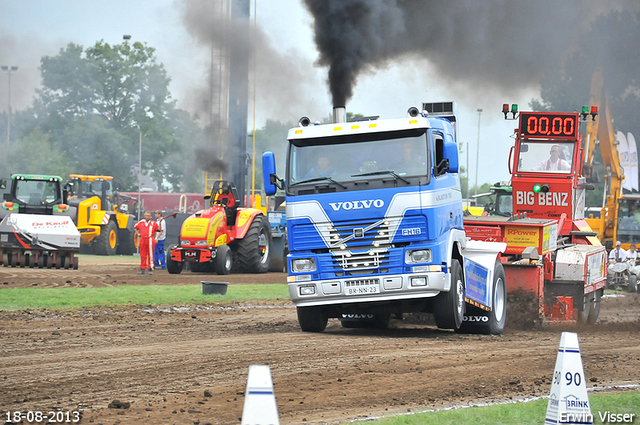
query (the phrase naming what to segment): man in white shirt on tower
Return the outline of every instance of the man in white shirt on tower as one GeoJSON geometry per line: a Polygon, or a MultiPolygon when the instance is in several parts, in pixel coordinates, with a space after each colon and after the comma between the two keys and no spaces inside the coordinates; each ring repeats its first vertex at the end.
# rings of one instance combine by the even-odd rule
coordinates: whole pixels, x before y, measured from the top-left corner
{"type": "Polygon", "coordinates": [[[571,167],[569,163],[565,160],[560,158],[561,154],[561,149],[559,145],[552,145],[550,151],[550,159],[541,161],[534,169],[536,171],[570,171],[571,167]]]}

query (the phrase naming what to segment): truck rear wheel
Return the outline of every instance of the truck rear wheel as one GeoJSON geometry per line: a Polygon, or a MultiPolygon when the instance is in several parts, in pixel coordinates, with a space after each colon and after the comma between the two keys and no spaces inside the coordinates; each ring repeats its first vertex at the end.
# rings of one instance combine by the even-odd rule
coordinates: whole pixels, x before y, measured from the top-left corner
{"type": "Polygon", "coordinates": [[[228,245],[221,245],[217,248],[216,255],[216,271],[218,275],[227,275],[231,272],[232,266],[232,254],[231,250],[228,245]]]}
{"type": "Polygon", "coordinates": [[[493,281],[492,306],[491,310],[487,311],[474,306],[467,305],[467,309],[465,314],[464,319],[459,331],[466,333],[501,334],[504,330],[506,319],[507,293],[506,288],[506,282],[504,268],[500,262],[496,261],[494,268],[493,281]]]}
{"type": "Polygon", "coordinates": [[[298,321],[302,331],[307,332],[323,332],[325,329],[328,322],[328,317],[326,311],[322,307],[316,306],[311,307],[297,307],[297,313],[298,321]]]}
{"type": "Polygon", "coordinates": [[[117,250],[118,242],[118,236],[117,227],[115,223],[110,220],[107,225],[101,226],[101,230],[100,234],[94,241],[93,245],[95,254],[100,255],[115,255],[117,250]]]}
{"type": "Polygon", "coordinates": [[[237,241],[235,256],[235,267],[239,272],[254,273],[266,273],[269,269],[271,250],[271,236],[270,227],[267,219],[262,215],[256,215],[244,238],[237,241]]]}
{"type": "Polygon", "coordinates": [[[453,258],[451,269],[451,289],[447,292],[442,292],[435,298],[434,303],[433,312],[436,323],[439,328],[446,329],[459,329],[463,321],[465,309],[465,303],[464,296],[465,290],[462,269],[459,260],[453,258]]]}

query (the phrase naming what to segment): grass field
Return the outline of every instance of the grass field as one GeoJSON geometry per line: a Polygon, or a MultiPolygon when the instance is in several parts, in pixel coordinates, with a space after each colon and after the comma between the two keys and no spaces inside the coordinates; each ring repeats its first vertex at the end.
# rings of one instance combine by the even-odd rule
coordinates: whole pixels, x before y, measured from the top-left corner
{"type": "MultiPolygon", "coordinates": [[[[391,417],[366,423],[378,425],[460,425],[464,424],[483,425],[538,425],[543,424],[547,406],[548,400],[543,399],[523,403],[498,404],[488,406],[463,408],[452,410],[446,410],[391,417]]],[[[605,411],[614,414],[634,414],[633,423],[640,423],[640,390],[616,393],[600,394],[593,394],[589,396],[594,424],[610,423],[601,421],[601,415],[605,418],[605,411]]]]}
{"type": "Polygon", "coordinates": [[[104,287],[100,288],[15,288],[3,289],[0,294],[0,310],[49,309],[77,309],[96,306],[133,305],[192,304],[211,302],[220,303],[240,301],[261,300],[289,299],[287,284],[261,284],[259,285],[229,285],[227,295],[203,295],[201,285],[183,285],[161,286],[157,285],[104,287]]]}

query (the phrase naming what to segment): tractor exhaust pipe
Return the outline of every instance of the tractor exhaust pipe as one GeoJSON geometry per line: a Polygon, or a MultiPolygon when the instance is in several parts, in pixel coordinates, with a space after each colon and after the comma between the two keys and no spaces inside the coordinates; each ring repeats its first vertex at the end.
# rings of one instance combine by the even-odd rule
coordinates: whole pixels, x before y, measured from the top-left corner
{"type": "Polygon", "coordinates": [[[346,107],[344,106],[335,106],[333,109],[333,122],[336,123],[345,123],[346,121],[346,107]]]}

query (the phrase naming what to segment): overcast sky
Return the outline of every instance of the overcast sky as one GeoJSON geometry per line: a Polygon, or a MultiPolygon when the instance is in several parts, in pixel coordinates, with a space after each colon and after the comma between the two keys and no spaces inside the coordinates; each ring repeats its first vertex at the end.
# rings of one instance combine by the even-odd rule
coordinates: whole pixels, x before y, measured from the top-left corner
{"type": "MultiPolygon", "coordinates": [[[[207,77],[209,52],[193,39],[183,22],[184,0],[111,0],[107,2],[80,0],[0,0],[0,65],[17,65],[20,69],[12,75],[12,109],[24,109],[30,105],[40,82],[38,66],[42,55],[55,55],[70,42],[88,47],[101,39],[113,44],[121,43],[123,34],[130,34],[133,41],[142,41],[157,49],[157,55],[172,79],[170,90],[179,107],[194,111],[195,93],[203,87],[207,77]]],[[[464,81],[443,80],[427,59],[413,56],[388,62],[375,71],[369,70],[359,77],[347,106],[348,111],[387,118],[403,117],[410,106],[420,106],[423,101],[457,101],[459,108],[459,138],[463,148],[461,164],[466,165],[468,145],[471,182],[475,181],[478,134],[478,109],[483,109],[480,132],[479,183],[509,180],[506,161],[513,141],[510,137],[517,123],[504,120],[500,111],[502,103],[518,103],[523,110],[533,97],[538,97],[538,81],[528,81],[503,93],[488,87],[471,86],[464,81]]],[[[319,56],[313,40],[313,19],[299,0],[257,0],[257,22],[267,40],[263,41],[283,57],[277,70],[266,57],[257,62],[258,75],[256,121],[259,128],[269,119],[297,122],[300,116],[307,115],[316,120],[330,115],[332,106],[326,82],[327,70],[314,65],[319,56]],[[287,68],[295,68],[295,72],[283,75],[285,61],[287,68]],[[285,94],[276,103],[274,91],[285,94]]],[[[7,109],[7,74],[3,71],[0,75],[0,110],[7,109]]],[[[249,112],[249,126],[253,112],[251,104],[249,112]]],[[[252,15],[255,3],[251,0],[252,15]]]]}

